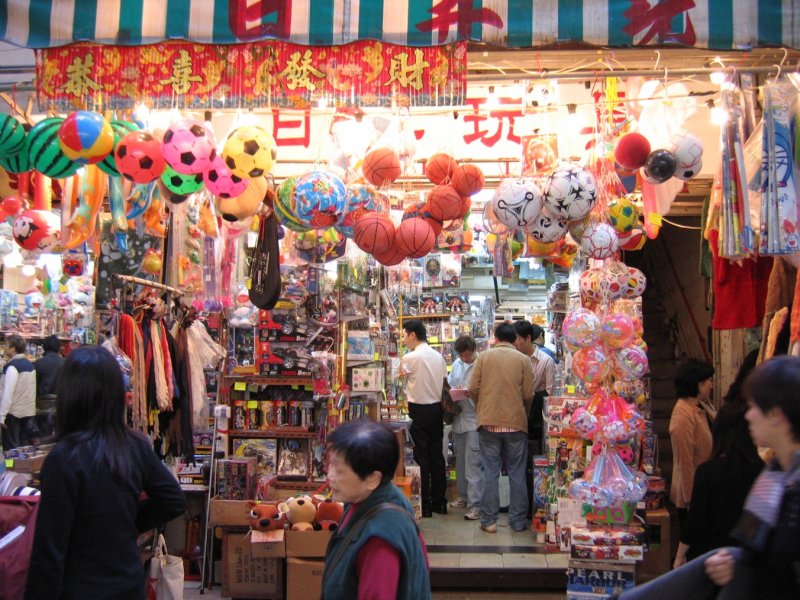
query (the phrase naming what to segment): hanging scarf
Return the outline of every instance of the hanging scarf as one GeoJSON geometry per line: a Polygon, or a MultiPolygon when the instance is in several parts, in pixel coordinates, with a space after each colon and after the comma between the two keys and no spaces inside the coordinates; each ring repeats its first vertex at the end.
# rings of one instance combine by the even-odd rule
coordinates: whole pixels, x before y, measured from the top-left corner
{"type": "Polygon", "coordinates": [[[134,366],[133,383],[133,392],[134,396],[133,407],[133,423],[134,427],[142,431],[146,431],[148,426],[147,385],[147,377],[144,356],[144,345],[140,326],[134,324],[133,328],[134,346],[133,356],[131,358],[134,366]]]}
{"type": "Polygon", "coordinates": [[[155,320],[151,320],[150,325],[150,347],[152,355],[152,373],[154,377],[155,385],[155,396],[158,409],[162,411],[171,411],[173,406],[169,396],[164,367],[165,361],[163,349],[161,342],[161,336],[159,325],[155,320]]]}

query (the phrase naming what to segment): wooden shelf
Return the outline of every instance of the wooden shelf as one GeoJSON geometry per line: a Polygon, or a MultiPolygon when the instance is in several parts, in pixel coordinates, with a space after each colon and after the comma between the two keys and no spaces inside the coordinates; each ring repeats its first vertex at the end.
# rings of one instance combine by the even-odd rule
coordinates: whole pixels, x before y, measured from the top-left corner
{"type": "Polygon", "coordinates": [[[421,319],[437,319],[455,317],[459,317],[470,316],[465,313],[445,313],[441,314],[432,314],[410,315],[406,315],[398,316],[398,320],[421,319]]]}
{"type": "Polygon", "coordinates": [[[244,430],[238,429],[230,430],[229,436],[239,438],[274,438],[315,439],[318,435],[316,431],[308,431],[301,428],[288,426],[282,427],[270,428],[266,430],[244,430]]]}
{"type": "Polygon", "coordinates": [[[327,483],[323,481],[318,482],[314,481],[300,480],[296,481],[288,480],[275,480],[270,485],[271,488],[280,489],[295,489],[305,491],[315,491],[327,483]]]}
{"type": "Polygon", "coordinates": [[[311,377],[306,377],[288,376],[284,377],[276,376],[264,376],[252,374],[253,375],[227,375],[222,379],[227,382],[237,382],[241,381],[255,384],[277,386],[312,385],[312,381],[311,377]]]}

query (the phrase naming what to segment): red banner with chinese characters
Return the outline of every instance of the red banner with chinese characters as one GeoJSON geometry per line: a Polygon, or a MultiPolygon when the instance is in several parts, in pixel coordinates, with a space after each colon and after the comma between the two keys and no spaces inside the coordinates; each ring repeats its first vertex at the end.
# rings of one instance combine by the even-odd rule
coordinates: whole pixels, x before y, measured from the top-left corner
{"type": "Polygon", "coordinates": [[[418,48],[391,45],[377,41],[363,41],[335,47],[303,46],[277,41],[267,41],[240,45],[204,45],[176,42],[134,47],[81,44],[37,51],[37,89],[40,106],[125,108],[142,101],[156,108],[249,107],[277,106],[303,109],[323,103],[329,106],[447,106],[463,104],[466,92],[466,44],[462,42],[440,47],[418,48]]]}

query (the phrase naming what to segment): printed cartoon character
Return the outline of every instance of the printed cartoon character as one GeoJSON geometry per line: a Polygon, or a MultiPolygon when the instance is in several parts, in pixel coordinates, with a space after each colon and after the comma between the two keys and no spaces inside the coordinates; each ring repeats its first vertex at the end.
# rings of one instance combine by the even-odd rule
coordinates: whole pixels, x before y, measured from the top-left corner
{"type": "Polygon", "coordinates": [[[27,215],[23,215],[16,219],[13,226],[13,235],[18,244],[24,248],[26,247],[26,243],[40,228],[32,217],[27,215]]]}
{"type": "Polygon", "coordinates": [[[29,318],[38,316],[44,301],[43,295],[37,290],[32,290],[25,295],[25,303],[24,316],[29,318]]]}

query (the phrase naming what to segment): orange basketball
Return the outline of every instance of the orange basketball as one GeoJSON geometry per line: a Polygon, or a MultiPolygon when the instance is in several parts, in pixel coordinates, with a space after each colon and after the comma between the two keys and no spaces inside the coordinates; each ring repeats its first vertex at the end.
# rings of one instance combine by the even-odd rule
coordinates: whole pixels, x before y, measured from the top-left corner
{"type": "Polygon", "coordinates": [[[471,196],[483,189],[484,183],[484,176],[480,168],[473,164],[466,164],[458,167],[454,172],[452,178],[452,185],[461,196],[471,196]]]}
{"type": "Polygon", "coordinates": [[[438,185],[429,192],[427,199],[427,205],[430,211],[431,216],[440,221],[451,220],[459,217],[462,206],[461,195],[450,185],[438,185]]]}
{"type": "Polygon", "coordinates": [[[374,256],[377,261],[386,266],[393,266],[398,264],[404,260],[406,256],[396,245],[392,245],[386,252],[380,253],[375,253],[374,256]]]}
{"type": "Polygon", "coordinates": [[[387,183],[394,182],[401,174],[401,168],[400,159],[394,151],[388,148],[378,148],[368,153],[363,159],[362,170],[365,178],[374,185],[379,187],[387,183]]]}
{"type": "Polygon", "coordinates": [[[435,243],[436,237],[433,230],[428,222],[422,218],[416,217],[405,220],[398,226],[395,237],[395,244],[401,252],[410,258],[419,258],[431,251],[435,243]]]}
{"type": "Polygon", "coordinates": [[[432,217],[424,217],[425,219],[431,227],[434,233],[437,237],[441,233],[443,226],[443,222],[436,219],[432,217]]]}
{"type": "Polygon", "coordinates": [[[461,212],[460,217],[465,218],[468,216],[471,210],[471,198],[468,196],[464,196],[460,199],[462,200],[461,207],[461,212]]]}
{"type": "Polygon", "coordinates": [[[444,153],[436,153],[431,156],[425,164],[425,174],[431,182],[437,185],[450,182],[454,172],[458,165],[454,158],[448,154],[444,153]]]}
{"type": "Polygon", "coordinates": [[[392,247],[395,237],[395,228],[394,224],[388,216],[382,213],[368,212],[361,216],[355,223],[353,229],[353,239],[358,247],[362,250],[368,253],[373,254],[385,252],[392,247]]]}

